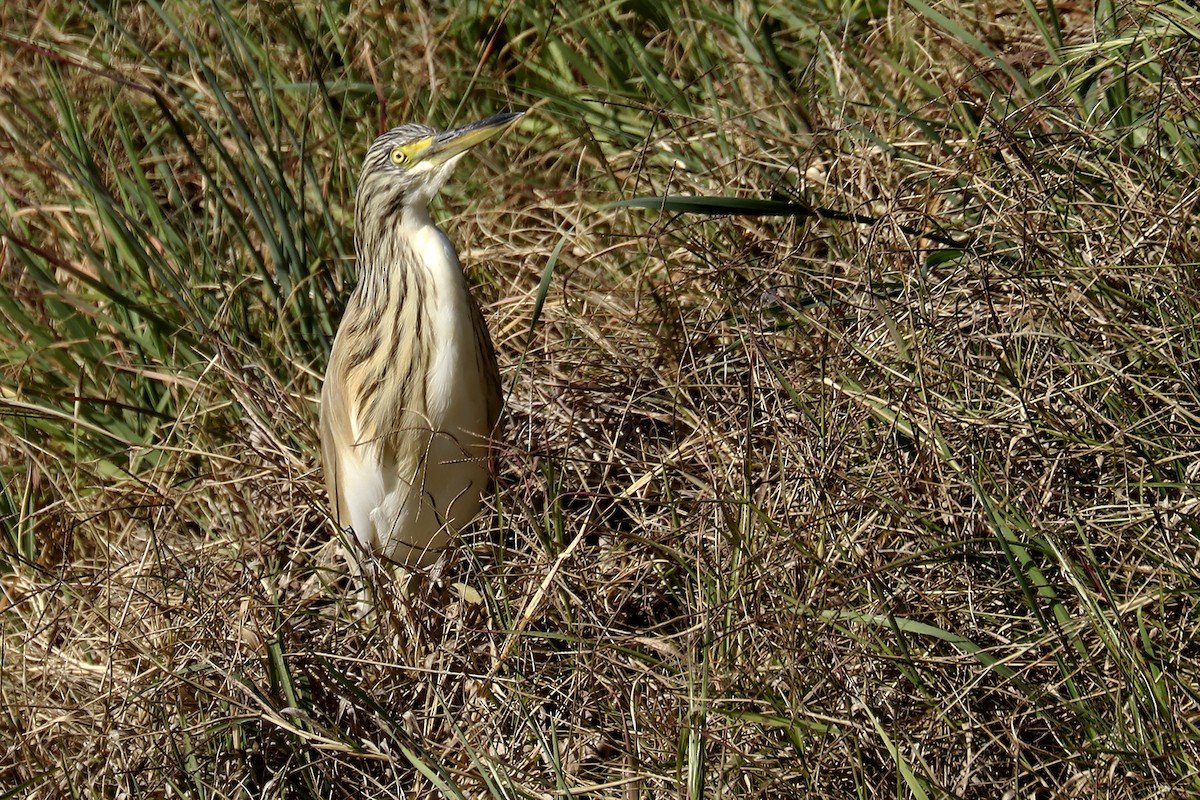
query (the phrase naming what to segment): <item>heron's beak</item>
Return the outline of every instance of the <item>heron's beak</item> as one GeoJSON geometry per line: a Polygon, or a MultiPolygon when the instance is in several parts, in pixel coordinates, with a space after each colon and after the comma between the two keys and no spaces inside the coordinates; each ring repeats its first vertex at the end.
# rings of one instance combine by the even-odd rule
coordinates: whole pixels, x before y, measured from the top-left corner
{"type": "Polygon", "coordinates": [[[474,146],[490,138],[523,116],[525,112],[506,112],[477,121],[439,134],[433,137],[424,152],[420,154],[419,159],[436,166],[444,163],[474,146]]]}

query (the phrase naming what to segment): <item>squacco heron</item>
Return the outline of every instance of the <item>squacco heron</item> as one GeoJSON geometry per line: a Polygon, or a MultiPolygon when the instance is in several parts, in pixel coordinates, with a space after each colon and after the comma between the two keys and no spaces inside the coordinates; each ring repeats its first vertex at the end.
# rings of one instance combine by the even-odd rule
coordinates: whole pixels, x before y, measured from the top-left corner
{"type": "Polygon", "coordinates": [[[334,519],[341,528],[350,530],[369,560],[371,554],[408,567],[428,566],[445,548],[450,538],[477,515],[490,481],[491,440],[501,409],[500,381],[492,340],[450,240],[433,222],[427,207],[466,150],[513,124],[523,113],[505,113],[441,133],[427,126],[408,123],[378,137],[366,154],[356,195],[355,233],[359,278],[334,341],[322,391],[320,415],[322,458],[334,519]]]}

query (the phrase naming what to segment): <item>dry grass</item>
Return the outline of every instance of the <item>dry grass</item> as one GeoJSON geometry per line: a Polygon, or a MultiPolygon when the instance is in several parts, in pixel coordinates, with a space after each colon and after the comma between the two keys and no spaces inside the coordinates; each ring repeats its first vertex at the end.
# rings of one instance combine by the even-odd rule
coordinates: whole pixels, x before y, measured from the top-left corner
{"type": "Polygon", "coordinates": [[[147,5],[116,19],[29,2],[0,12],[0,172],[4,217],[0,241],[0,475],[0,797],[1153,797],[1197,792],[1197,529],[1200,414],[1194,74],[1197,18],[1185,5],[1044,8],[1040,24],[1018,3],[961,8],[860,4],[731,11],[470,4],[452,12],[322,7],[324,17],[264,6],[179,8],[177,30],[147,5]],[[386,600],[377,615],[357,622],[317,468],[314,425],[319,375],[353,273],[349,213],[356,162],[375,128],[378,94],[388,94],[387,118],[453,123],[512,104],[535,109],[522,128],[460,173],[440,212],[485,300],[510,391],[500,483],[456,558],[422,581],[410,607],[386,600]],[[768,197],[773,193],[876,220],[651,214],[607,205],[638,194],[768,197]],[[912,235],[913,229],[945,232],[960,248],[912,235]]]}

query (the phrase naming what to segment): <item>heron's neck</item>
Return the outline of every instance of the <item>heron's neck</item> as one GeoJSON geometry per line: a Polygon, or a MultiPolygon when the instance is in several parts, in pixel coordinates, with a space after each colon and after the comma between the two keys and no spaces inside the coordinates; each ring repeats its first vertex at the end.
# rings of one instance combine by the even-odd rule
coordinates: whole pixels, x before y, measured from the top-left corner
{"type": "Polygon", "coordinates": [[[393,286],[400,280],[408,281],[412,278],[397,274],[403,272],[421,272],[420,280],[427,281],[433,290],[444,297],[444,291],[451,287],[456,287],[464,281],[458,257],[449,239],[442,230],[433,223],[426,209],[422,208],[419,212],[402,218],[397,235],[402,244],[399,260],[392,267],[390,276],[393,286]]]}
{"type": "Polygon", "coordinates": [[[357,239],[357,250],[361,301],[381,309],[404,294],[408,288],[445,285],[447,281],[462,281],[462,276],[457,257],[447,237],[434,223],[426,205],[406,205],[400,212],[361,230],[357,239]]]}

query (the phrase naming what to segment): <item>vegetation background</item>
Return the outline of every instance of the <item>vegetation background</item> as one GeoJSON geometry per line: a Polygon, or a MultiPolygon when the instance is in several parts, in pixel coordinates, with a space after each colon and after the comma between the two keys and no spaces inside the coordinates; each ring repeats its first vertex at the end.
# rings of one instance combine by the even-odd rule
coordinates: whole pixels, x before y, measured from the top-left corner
{"type": "Polygon", "coordinates": [[[11,0],[0,7],[0,797],[384,798],[1167,797],[1200,793],[1200,499],[1200,186],[1200,11],[1190,2],[861,0],[789,2],[467,0],[415,3],[11,0]],[[458,555],[413,598],[358,622],[316,463],[316,401],[329,343],[354,280],[352,206],[359,160],[376,132],[407,120],[449,126],[510,108],[532,109],[522,123],[461,167],[434,212],[458,246],[489,317],[509,392],[498,488],[458,555]],[[614,207],[616,201],[669,196],[741,198],[745,205],[614,207]]]}

